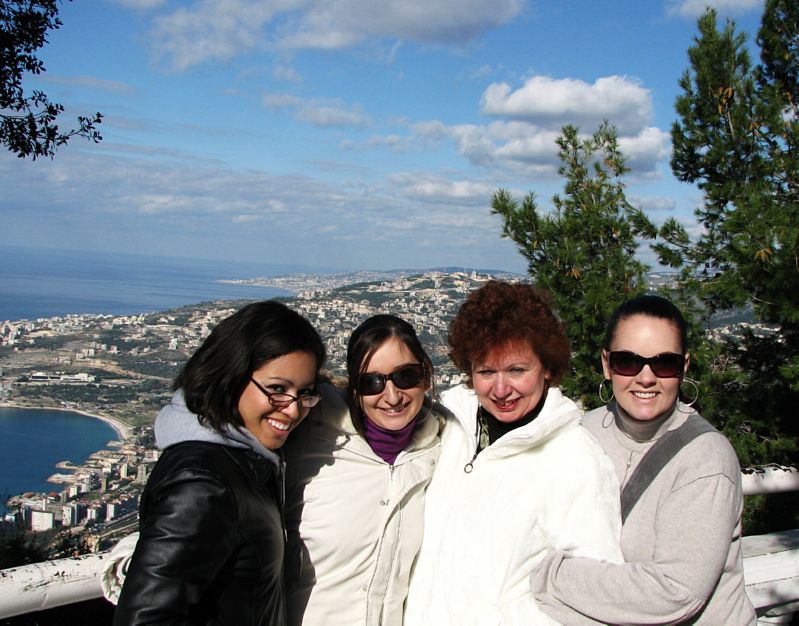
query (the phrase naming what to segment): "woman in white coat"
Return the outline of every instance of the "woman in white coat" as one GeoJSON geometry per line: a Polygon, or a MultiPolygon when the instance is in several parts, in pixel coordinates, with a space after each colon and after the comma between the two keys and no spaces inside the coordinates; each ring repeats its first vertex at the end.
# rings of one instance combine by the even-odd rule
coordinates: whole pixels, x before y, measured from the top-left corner
{"type": "Polygon", "coordinates": [[[393,315],[378,315],[366,320],[353,332],[348,345],[347,366],[349,381],[346,400],[332,385],[322,385],[323,401],[285,448],[288,469],[286,517],[288,536],[287,586],[289,624],[337,626],[401,625],[411,567],[422,540],[424,495],[440,452],[439,430],[444,421],[426,393],[432,389],[432,364],[411,325],[393,315]]]}
{"type": "Polygon", "coordinates": [[[491,281],[470,295],[452,322],[449,335],[450,357],[466,376],[466,383],[442,394],[442,403],[456,415],[443,432],[441,456],[425,502],[425,538],[414,570],[405,614],[405,626],[454,625],[504,626],[557,623],[540,610],[532,595],[531,576],[549,549],[557,549],[602,560],[620,561],[618,484],[611,463],[592,436],[581,425],[581,410],[556,387],[569,367],[569,347],[562,325],[553,313],[544,293],[528,285],[491,281]]]}

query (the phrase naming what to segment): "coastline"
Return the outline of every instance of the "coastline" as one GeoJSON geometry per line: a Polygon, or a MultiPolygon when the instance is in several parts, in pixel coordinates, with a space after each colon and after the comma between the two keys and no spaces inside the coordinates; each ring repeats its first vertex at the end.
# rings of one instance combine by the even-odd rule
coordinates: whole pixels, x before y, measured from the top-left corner
{"type": "Polygon", "coordinates": [[[109,416],[95,413],[91,413],[82,409],[71,407],[39,405],[22,404],[18,402],[8,401],[0,401],[0,407],[24,410],[52,410],[76,413],[88,417],[100,420],[112,427],[117,432],[118,441],[123,442],[127,441],[132,435],[132,427],[125,422],[109,416]]]}

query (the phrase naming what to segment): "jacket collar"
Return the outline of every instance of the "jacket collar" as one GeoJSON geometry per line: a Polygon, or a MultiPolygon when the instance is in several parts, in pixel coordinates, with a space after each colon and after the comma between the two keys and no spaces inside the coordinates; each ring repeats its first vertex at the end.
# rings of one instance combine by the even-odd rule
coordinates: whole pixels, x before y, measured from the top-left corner
{"type": "Polygon", "coordinates": [[[211,443],[237,448],[248,449],[281,467],[282,463],[279,455],[261,444],[247,429],[228,425],[224,434],[206,426],[199,421],[198,416],[190,411],[186,406],[182,390],[178,389],[174,394],[170,403],[162,408],[155,420],[154,431],[158,448],[164,449],[172,445],[186,441],[199,441],[211,443]]]}
{"type": "MultiPolygon", "coordinates": [[[[547,398],[539,414],[533,421],[506,434],[488,448],[504,455],[511,455],[536,446],[541,445],[566,428],[580,423],[581,413],[576,404],[562,394],[558,387],[548,389],[547,398]]],[[[442,401],[446,407],[450,409],[463,430],[469,435],[475,432],[477,413],[479,402],[474,391],[463,385],[459,385],[442,393],[442,401]]]]}

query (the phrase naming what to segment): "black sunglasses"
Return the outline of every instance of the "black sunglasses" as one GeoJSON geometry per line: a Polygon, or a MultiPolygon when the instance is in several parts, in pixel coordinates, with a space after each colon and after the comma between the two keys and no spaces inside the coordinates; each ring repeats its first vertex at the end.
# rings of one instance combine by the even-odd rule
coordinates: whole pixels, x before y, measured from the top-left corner
{"type": "Polygon", "coordinates": [[[645,365],[649,365],[654,375],[660,378],[672,378],[681,376],[684,370],[685,355],[676,353],[663,353],[647,358],[628,351],[614,351],[609,353],[609,366],[614,373],[624,376],[635,376],[642,370],[645,365]]]}
{"type": "Polygon", "coordinates": [[[398,389],[407,389],[415,387],[419,385],[423,382],[425,374],[425,369],[423,365],[418,363],[403,366],[399,368],[387,375],[378,373],[366,373],[359,375],[356,385],[356,390],[360,395],[367,396],[376,395],[382,392],[385,388],[387,381],[391,381],[398,389]]]}

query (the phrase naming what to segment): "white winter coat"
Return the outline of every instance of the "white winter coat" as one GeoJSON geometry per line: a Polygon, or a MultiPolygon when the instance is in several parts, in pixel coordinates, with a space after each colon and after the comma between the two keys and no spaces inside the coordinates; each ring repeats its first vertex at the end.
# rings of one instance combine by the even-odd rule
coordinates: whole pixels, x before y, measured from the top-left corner
{"type": "Polygon", "coordinates": [[[435,411],[429,414],[416,431],[410,446],[397,457],[393,466],[381,459],[353,428],[345,401],[332,386],[322,385],[323,400],[292,435],[284,448],[287,462],[286,522],[288,534],[287,587],[289,624],[312,626],[400,625],[411,567],[422,540],[424,494],[440,452],[439,432],[442,423],[435,411]]]}
{"type": "Polygon", "coordinates": [[[443,393],[442,402],[457,418],[444,429],[441,458],[427,493],[424,541],[413,572],[405,617],[406,626],[454,625],[505,626],[557,623],[540,611],[531,593],[531,575],[549,547],[598,559],[621,562],[618,484],[612,464],[593,437],[580,424],[581,413],[557,388],[550,388],[542,411],[531,423],[509,432],[480,453],[471,464],[471,472],[464,471],[475,454],[478,399],[472,390],[460,385],[443,393]]]}

